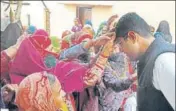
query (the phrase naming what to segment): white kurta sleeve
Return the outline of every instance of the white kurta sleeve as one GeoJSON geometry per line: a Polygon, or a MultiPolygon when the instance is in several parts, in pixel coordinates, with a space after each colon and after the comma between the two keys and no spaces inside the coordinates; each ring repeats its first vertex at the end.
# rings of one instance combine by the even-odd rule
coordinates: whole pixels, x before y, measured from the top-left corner
{"type": "Polygon", "coordinates": [[[175,53],[166,53],[162,54],[156,59],[153,71],[153,81],[154,87],[162,92],[174,110],[175,110],[175,53]]]}

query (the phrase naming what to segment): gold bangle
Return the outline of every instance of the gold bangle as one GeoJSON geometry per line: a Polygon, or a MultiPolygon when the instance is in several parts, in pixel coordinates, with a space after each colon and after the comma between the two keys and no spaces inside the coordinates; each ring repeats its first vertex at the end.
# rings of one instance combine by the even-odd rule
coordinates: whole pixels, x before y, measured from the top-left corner
{"type": "Polygon", "coordinates": [[[100,68],[96,65],[92,67],[90,71],[90,73],[95,75],[99,77],[101,77],[104,70],[100,68]]]}
{"type": "Polygon", "coordinates": [[[96,63],[100,65],[105,65],[107,61],[108,58],[105,58],[100,55],[97,60],[96,63]]]}

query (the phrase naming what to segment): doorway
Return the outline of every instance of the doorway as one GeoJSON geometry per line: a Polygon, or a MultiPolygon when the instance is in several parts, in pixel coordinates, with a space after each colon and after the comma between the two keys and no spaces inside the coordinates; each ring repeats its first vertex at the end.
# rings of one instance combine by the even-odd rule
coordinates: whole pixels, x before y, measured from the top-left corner
{"type": "Polygon", "coordinates": [[[85,7],[87,6],[77,6],[76,17],[79,18],[80,21],[83,26],[86,20],[90,20],[91,22],[92,18],[92,7],[90,6],[85,7]]]}

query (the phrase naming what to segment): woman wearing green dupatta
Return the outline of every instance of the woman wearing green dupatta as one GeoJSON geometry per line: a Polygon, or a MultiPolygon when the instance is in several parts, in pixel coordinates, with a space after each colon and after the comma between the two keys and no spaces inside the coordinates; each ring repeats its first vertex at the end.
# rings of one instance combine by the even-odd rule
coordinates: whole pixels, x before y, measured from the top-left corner
{"type": "Polygon", "coordinates": [[[61,52],[60,51],[60,39],[56,36],[51,36],[50,38],[52,47],[51,51],[57,53],[61,52]]]}
{"type": "Polygon", "coordinates": [[[100,22],[102,23],[100,24],[96,34],[95,37],[96,38],[102,34],[103,27],[107,25],[107,22],[105,20],[104,22],[100,22]]]}

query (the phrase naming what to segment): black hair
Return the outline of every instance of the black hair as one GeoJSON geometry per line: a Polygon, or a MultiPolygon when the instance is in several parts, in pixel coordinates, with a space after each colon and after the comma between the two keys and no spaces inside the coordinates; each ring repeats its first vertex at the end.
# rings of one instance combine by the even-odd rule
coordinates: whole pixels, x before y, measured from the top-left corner
{"type": "Polygon", "coordinates": [[[162,32],[164,34],[170,34],[170,32],[169,23],[165,20],[164,20],[160,22],[158,28],[156,32],[162,32]]]}
{"type": "Polygon", "coordinates": [[[158,28],[156,32],[160,32],[164,34],[163,39],[166,41],[170,42],[171,44],[172,40],[172,36],[170,32],[170,30],[169,23],[165,20],[164,20],[160,22],[158,28]]]}
{"type": "Polygon", "coordinates": [[[89,63],[90,61],[90,54],[91,53],[87,52],[85,53],[84,53],[80,55],[79,55],[77,59],[80,60],[81,63],[89,63]]]}
{"type": "Polygon", "coordinates": [[[148,37],[151,35],[150,27],[144,19],[134,12],[129,12],[131,13],[128,13],[122,16],[119,20],[116,26],[116,37],[115,42],[117,42],[117,38],[120,37],[125,37],[128,33],[129,31],[133,31],[137,33],[143,37],[147,38],[148,37]]]}

